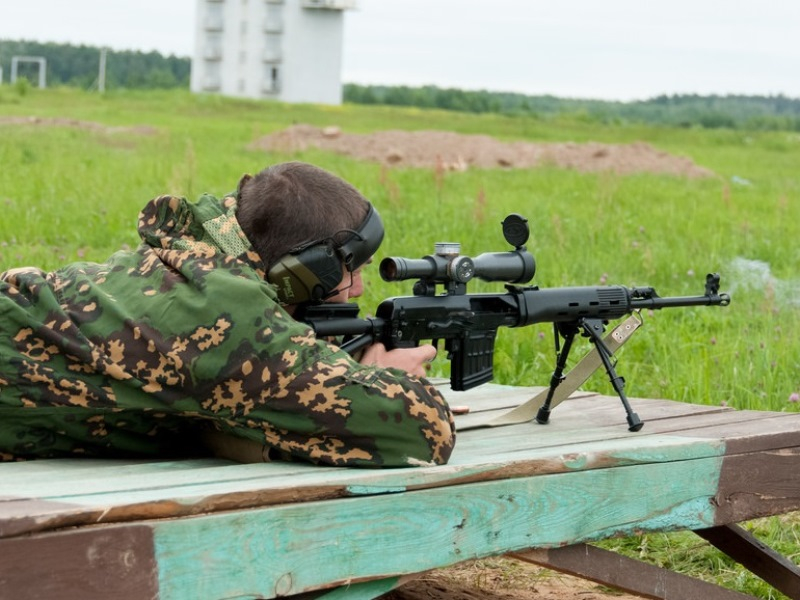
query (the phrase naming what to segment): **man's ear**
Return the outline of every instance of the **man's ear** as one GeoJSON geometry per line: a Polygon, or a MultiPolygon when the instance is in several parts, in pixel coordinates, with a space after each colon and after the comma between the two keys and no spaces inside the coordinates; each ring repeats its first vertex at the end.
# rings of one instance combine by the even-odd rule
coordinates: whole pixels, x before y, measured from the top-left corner
{"type": "Polygon", "coordinates": [[[253,176],[249,174],[244,174],[241,178],[237,186],[237,197],[240,197],[244,187],[249,181],[253,179],[253,176]]]}

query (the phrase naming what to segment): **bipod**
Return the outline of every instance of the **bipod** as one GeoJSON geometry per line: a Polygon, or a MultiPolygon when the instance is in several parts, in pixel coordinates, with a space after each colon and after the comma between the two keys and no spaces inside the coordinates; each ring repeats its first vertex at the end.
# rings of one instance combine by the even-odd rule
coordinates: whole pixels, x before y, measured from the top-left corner
{"type": "Polygon", "coordinates": [[[572,322],[568,323],[553,323],[556,354],[556,365],[551,378],[546,398],[543,404],[539,409],[536,416],[537,423],[542,424],[548,424],[551,410],[551,403],[557,387],[565,380],[564,371],[570,350],[572,346],[575,336],[580,330],[579,322],[572,322]],[[563,349],[560,345],[560,338],[564,337],[564,342],[563,349]]]}
{"type": "Polygon", "coordinates": [[[554,324],[554,328],[557,357],[556,364],[545,401],[537,413],[536,421],[542,425],[549,421],[551,402],[557,388],[565,378],[563,373],[575,336],[579,333],[588,338],[595,347],[612,385],[624,407],[629,431],[635,432],[640,430],[643,426],[643,422],[631,407],[624,390],[625,382],[624,378],[618,375],[611,359],[612,353],[604,342],[601,336],[605,328],[605,322],[600,319],[590,319],[582,318],[573,322],[554,324]],[[560,348],[559,337],[564,337],[564,345],[560,348]]]}

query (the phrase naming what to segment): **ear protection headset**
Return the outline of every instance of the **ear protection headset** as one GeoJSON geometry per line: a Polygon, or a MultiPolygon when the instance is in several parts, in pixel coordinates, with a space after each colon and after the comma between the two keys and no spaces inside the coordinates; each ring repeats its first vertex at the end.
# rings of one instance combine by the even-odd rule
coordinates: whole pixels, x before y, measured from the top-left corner
{"type": "Polygon", "coordinates": [[[267,274],[267,280],[277,286],[278,299],[285,304],[296,304],[309,301],[319,303],[334,294],[343,277],[343,269],[353,272],[370,259],[375,253],[383,240],[384,232],[383,223],[378,213],[371,204],[367,215],[357,230],[343,230],[326,239],[305,242],[277,261],[267,274]]]}

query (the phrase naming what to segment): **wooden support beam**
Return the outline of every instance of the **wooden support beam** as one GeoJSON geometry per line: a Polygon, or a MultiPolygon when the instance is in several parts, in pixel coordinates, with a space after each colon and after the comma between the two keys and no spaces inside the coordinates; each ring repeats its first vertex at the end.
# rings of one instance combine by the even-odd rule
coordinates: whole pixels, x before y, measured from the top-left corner
{"type": "Polygon", "coordinates": [[[33,600],[44,598],[58,598],[62,600],[135,600],[158,597],[158,566],[153,550],[152,529],[145,525],[134,525],[111,530],[101,527],[48,534],[48,543],[43,544],[35,537],[22,537],[0,540],[0,599],[33,600]],[[32,565],[37,565],[33,573],[29,570],[32,565]]]}
{"type": "Polygon", "coordinates": [[[646,598],[656,600],[686,600],[690,598],[701,598],[705,600],[753,600],[753,596],[726,589],[713,584],[623,556],[613,552],[585,544],[577,544],[553,549],[536,549],[523,552],[510,553],[509,556],[557,571],[576,576],[646,598]]]}
{"type": "Polygon", "coordinates": [[[792,562],[759,540],[749,532],[736,524],[696,530],[695,533],[729,556],[782,593],[791,598],[800,598],[800,568],[792,562]]]}

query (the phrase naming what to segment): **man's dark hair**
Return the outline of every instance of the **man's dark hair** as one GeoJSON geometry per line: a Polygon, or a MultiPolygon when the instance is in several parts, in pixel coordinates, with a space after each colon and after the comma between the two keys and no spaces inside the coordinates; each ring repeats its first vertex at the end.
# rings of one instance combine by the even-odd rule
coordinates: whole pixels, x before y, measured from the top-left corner
{"type": "Polygon", "coordinates": [[[281,258],[297,247],[309,242],[325,240],[344,230],[355,230],[363,221],[369,209],[369,203],[358,190],[340,178],[318,167],[303,162],[287,162],[268,167],[254,176],[245,175],[239,183],[237,218],[243,230],[268,270],[281,258]]]}

